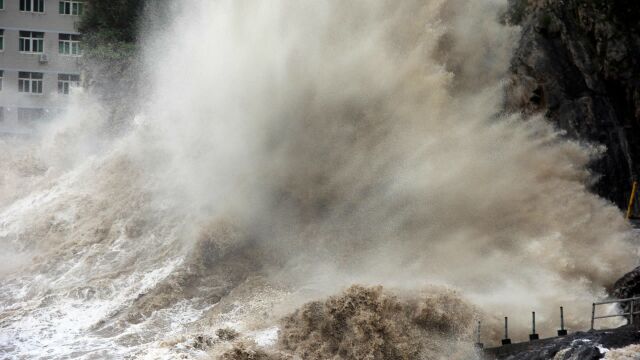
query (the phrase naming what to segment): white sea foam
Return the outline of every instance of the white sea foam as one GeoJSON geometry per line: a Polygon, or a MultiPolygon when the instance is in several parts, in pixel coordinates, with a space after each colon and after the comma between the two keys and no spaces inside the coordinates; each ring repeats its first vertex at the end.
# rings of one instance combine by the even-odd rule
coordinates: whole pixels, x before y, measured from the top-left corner
{"type": "Polygon", "coordinates": [[[192,335],[230,326],[261,345],[276,345],[277,320],[304,302],[336,293],[352,283],[381,284],[402,292],[436,285],[454,288],[479,307],[487,340],[500,338],[502,316],[511,316],[514,340],[527,337],[530,311],[538,311],[540,332],[556,331],[556,309],[564,304],[568,328],[585,329],[592,300],[606,296],[605,288],[637,263],[635,238],[618,209],[586,190],[593,178],[585,167],[600,149],[564,139],[540,117],[526,119],[501,113],[504,81],[519,29],[499,24],[498,15],[507,1],[437,0],[377,1],[268,1],[194,0],[187,6],[169,3],[171,19],[149,17],[150,31],[142,35],[143,97],[133,100],[135,111],[117,137],[111,137],[109,112],[87,93],[75,94],[71,107],[29,144],[0,143],[0,208],[0,287],[0,357],[34,358],[44,357],[204,356],[209,349],[195,349],[192,335]]]}

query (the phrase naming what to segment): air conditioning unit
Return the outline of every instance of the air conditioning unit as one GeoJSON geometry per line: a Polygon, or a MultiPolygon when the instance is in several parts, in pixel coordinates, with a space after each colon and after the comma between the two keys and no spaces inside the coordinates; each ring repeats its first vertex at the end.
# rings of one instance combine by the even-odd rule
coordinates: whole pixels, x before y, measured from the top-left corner
{"type": "Polygon", "coordinates": [[[44,54],[40,54],[39,59],[40,64],[44,64],[48,63],[49,59],[48,60],[48,55],[43,53],[44,54]]]}

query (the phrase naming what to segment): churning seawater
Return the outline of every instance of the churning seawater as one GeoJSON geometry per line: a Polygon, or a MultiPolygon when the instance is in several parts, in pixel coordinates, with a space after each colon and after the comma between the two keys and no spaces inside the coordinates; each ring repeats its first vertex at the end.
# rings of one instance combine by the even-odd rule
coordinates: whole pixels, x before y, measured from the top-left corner
{"type": "Polygon", "coordinates": [[[584,328],[592,299],[606,296],[605,288],[636,264],[636,242],[618,209],[587,191],[593,176],[586,167],[600,149],[565,139],[542,118],[502,113],[509,60],[520,30],[499,22],[506,0],[257,1],[191,0],[168,5],[169,20],[149,13],[141,44],[141,94],[129,96],[136,110],[120,131],[114,132],[108,104],[102,104],[88,91],[75,91],[72,106],[31,139],[0,139],[0,357],[13,359],[182,358],[214,357],[238,345],[215,333],[220,329],[238,331],[237,341],[256,341],[256,347],[289,354],[310,350],[320,358],[339,354],[394,354],[429,359],[444,356],[472,357],[472,328],[482,318],[486,339],[498,339],[503,315],[514,319],[513,338],[526,335],[530,310],[537,310],[540,332],[555,331],[555,310],[561,305],[572,310],[567,319],[569,329],[584,328]],[[331,316],[350,303],[361,330],[384,320],[394,348],[372,347],[365,336],[349,338],[352,348],[317,334],[317,324],[336,329],[343,325],[331,316]],[[327,301],[353,284],[363,284],[327,301]]]}

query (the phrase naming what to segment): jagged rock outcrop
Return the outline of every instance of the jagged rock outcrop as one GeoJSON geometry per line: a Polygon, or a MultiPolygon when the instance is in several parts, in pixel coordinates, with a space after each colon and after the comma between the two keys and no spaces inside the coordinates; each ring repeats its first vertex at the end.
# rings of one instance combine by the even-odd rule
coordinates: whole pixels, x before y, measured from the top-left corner
{"type": "Polygon", "coordinates": [[[507,109],[528,113],[544,112],[547,117],[570,137],[606,146],[604,156],[592,165],[592,170],[601,177],[592,187],[595,192],[622,207],[626,206],[632,180],[638,176],[640,160],[640,37],[640,2],[633,0],[509,0],[510,6],[506,21],[522,26],[522,37],[512,62],[512,85],[507,97],[507,109]]]}
{"type": "Polygon", "coordinates": [[[640,267],[638,267],[626,274],[621,278],[614,284],[613,291],[612,295],[616,298],[621,299],[636,297],[640,297],[640,267]]]}
{"type": "MultiPolygon", "coordinates": [[[[626,274],[613,285],[612,297],[620,299],[627,299],[636,297],[640,297],[640,267],[638,267],[626,274]]],[[[634,301],[634,312],[638,311],[640,306],[640,301],[634,301]]],[[[628,303],[621,306],[625,312],[630,312],[630,306],[628,303]]],[[[640,315],[634,315],[634,323],[638,324],[640,320],[640,315]]]]}
{"type": "MultiPolygon", "coordinates": [[[[506,98],[506,110],[522,112],[526,115],[542,113],[570,138],[606,147],[601,158],[592,164],[592,171],[600,177],[592,186],[592,190],[622,208],[626,208],[632,182],[639,179],[640,171],[640,21],[640,3],[636,0],[509,0],[509,8],[505,21],[522,26],[521,39],[512,61],[511,80],[506,98]]],[[[600,359],[605,357],[604,349],[621,347],[640,343],[640,333],[637,328],[628,327],[604,332],[577,333],[572,336],[505,349],[496,359],[526,360],[549,359],[570,360],[600,359]]],[[[623,276],[613,287],[612,297],[625,298],[640,296],[640,267],[623,276]]]]}

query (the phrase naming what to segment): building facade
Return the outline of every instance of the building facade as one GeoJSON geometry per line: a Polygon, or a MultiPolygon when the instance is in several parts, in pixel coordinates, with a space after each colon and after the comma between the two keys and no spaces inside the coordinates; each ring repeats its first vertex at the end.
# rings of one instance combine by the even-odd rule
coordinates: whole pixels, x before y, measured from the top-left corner
{"type": "Polygon", "coordinates": [[[42,121],[66,106],[70,89],[80,84],[80,70],[81,44],[77,26],[84,9],[84,0],[0,0],[0,132],[27,132],[42,121]]]}

